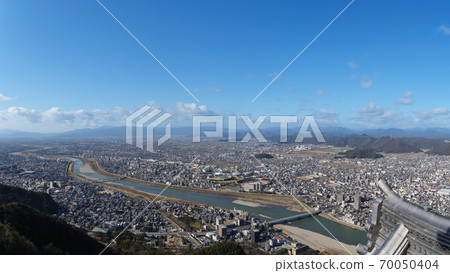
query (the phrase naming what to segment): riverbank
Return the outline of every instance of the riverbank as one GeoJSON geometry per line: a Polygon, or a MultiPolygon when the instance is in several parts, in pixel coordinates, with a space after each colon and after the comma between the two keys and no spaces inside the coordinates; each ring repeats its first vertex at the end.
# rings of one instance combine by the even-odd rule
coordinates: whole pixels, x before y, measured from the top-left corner
{"type": "Polygon", "coordinates": [[[278,224],[273,227],[281,229],[285,233],[297,241],[303,244],[308,246],[313,249],[321,252],[324,254],[347,255],[357,255],[356,246],[343,243],[340,243],[334,239],[324,235],[308,230],[293,226],[285,225],[278,224]]]}
{"type": "Polygon", "coordinates": [[[236,199],[238,200],[234,200],[233,203],[238,204],[239,204],[251,207],[264,207],[264,205],[259,203],[253,202],[242,200],[236,199]]]}
{"type": "MultiPolygon", "coordinates": [[[[296,200],[289,196],[285,196],[273,194],[249,193],[238,193],[234,192],[218,191],[206,189],[193,188],[176,185],[171,185],[170,188],[185,191],[194,192],[227,197],[256,203],[268,204],[282,206],[286,207],[289,210],[299,212],[305,212],[304,208],[299,206],[296,200]]],[[[130,182],[135,183],[146,184],[162,188],[166,186],[165,184],[148,181],[134,178],[126,177],[108,172],[101,167],[96,161],[89,159],[82,158],[76,157],[83,161],[84,165],[89,165],[93,171],[108,177],[117,179],[121,179],[130,182]]],[[[308,208],[308,210],[313,210],[312,208],[308,208]]]]}
{"type": "Polygon", "coordinates": [[[335,222],[358,230],[365,231],[364,227],[363,227],[353,224],[343,221],[327,213],[322,212],[321,216],[327,219],[335,222]]]}
{"type": "MultiPolygon", "coordinates": [[[[106,182],[102,181],[102,180],[79,174],[76,174],[73,170],[74,164],[71,160],[67,169],[69,174],[78,178],[84,181],[101,185],[109,189],[121,192],[132,197],[150,201],[154,200],[154,202],[162,200],[173,202],[180,202],[189,204],[193,205],[197,205],[204,206],[205,204],[197,202],[174,198],[150,193],[129,188],[113,184],[110,182],[106,182]]],[[[82,171],[86,173],[96,173],[90,167],[89,165],[83,165],[80,169],[82,171]],[[85,168],[83,170],[81,168],[85,168]]],[[[222,208],[212,205],[207,205],[216,208],[222,208]]]]}
{"type": "MultiPolygon", "coordinates": [[[[235,199],[234,203],[251,207],[264,207],[269,204],[282,206],[289,210],[299,212],[305,212],[306,210],[295,200],[290,196],[284,196],[272,194],[250,193],[236,193],[193,188],[189,188],[175,185],[171,185],[170,188],[178,190],[227,197],[235,199]]],[[[87,174],[96,173],[112,178],[133,183],[144,184],[158,187],[162,190],[168,185],[159,183],[137,179],[110,173],[101,168],[98,163],[94,160],[77,157],[75,157],[83,162],[83,164],[80,168],[81,172],[86,174],[86,176],[79,174],[77,176],[84,179],[91,179],[87,174]]],[[[156,195],[137,190],[130,187],[124,187],[99,180],[89,180],[97,183],[99,182],[107,187],[111,187],[117,190],[126,189],[126,192],[134,196],[144,196],[148,199],[148,196],[156,196],[156,195]]],[[[358,230],[364,230],[361,227],[344,222],[330,215],[323,213],[323,217],[336,223],[358,230]]],[[[168,198],[164,197],[165,200],[170,200],[184,202],[187,200],[172,198],[168,198]]],[[[311,207],[306,207],[310,211],[314,211],[311,207]]],[[[193,202],[200,205],[196,201],[193,202]]]]}

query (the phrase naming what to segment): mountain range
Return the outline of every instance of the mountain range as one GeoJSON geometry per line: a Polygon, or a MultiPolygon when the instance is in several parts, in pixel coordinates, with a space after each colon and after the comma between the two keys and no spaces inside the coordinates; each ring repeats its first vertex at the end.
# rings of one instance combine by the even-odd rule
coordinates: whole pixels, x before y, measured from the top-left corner
{"type": "MultiPolygon", "coordinates": [[[[394,138],[405,138],[407,137],[414,138],[441,139],[446,138],[450,138],[450,128],[425,128],[403,129],[394,128],[386,129],[353,129],[342,127],[320,127],[324,136],[334,137],[350,135],[365,135],[376,138],[387,136],[394,138]]],[[[57,133],[47,133],[27,132],[16,130],[4,129],[0,129],[0,137],[6,138],[9,137],[125,137],[125,126],[109,127],[88,128],[73,130],[57,133]]],[[[184,126],[180,127],[173,127],[171,130],[173,136],[185,136],[192,137],[193,128],[189,126],[184,126]]],[[[259,130],[270,135],[278,135],[280,130],[279,127],[263,127],[259,130]]],[[[287,134],[291,135],[297,134],[299,127],[290,126],[287,134]]],[[[164,134],[164,127],[157,127],[155,131],[155,135],[160,135],[164,134]]],[[[237,128],[237,135],[244,135],[249,129],[237,128]]],[[[215,128],[211,126],[202,126],[202,131],[209,130],[214,130],[215,128]]],[[[224,128],[224,137],[227,137],[228,128],[224,128]]]]}
{"type": "MultiPolygon", "coordinates": [[[[412,129],[361,129],[357,130],[340,127],[326,127],[321,130],[325,138],[327,144],[340,147],[349,147],[361,149],[372,149],[378,152],[393,153],[410,153],[426,151],[429,154],[446,155],[450,155],[450,143],[446,142],[450,139],[450,129],[444,128],[434,128],[424,129],[420,128],[412,129]]],[[[0,130],[0,137],[5,138],[115,138],[125,138],[126,127],[107,127],[80,129],[59,133],[48,133],[46,134],[25,132],[9,130],[0,130]]],[[[279,127],[265,127],[260,130],[266,139],[276,142],[280,140],[280,131],[279,127]]],[[[171,129],[172,137],[192,137],[193,133],[192,127],[175,127],[171,129]]],[[[293,127],[288,129],[288,142],[294,142],[300,128],[293,127]]],[[[238,141],[244,137],[250,130],[238,129],[236,135],[238,141]]],[[[315,138],[304,139],[303,144],[318,144],[315,138]]],[[[154,135],[160,135],[164,134],[164,127],[155,129],[154,135]]],[[[222,140],[225,141],[228,136],[228,129],[224,127],[222,140]]],[[[202,131],[213,131],[216,127],[208,126],[202,127],[202,131]]],[[[144,128],[144,135],[147,133],[144,128]]]]}

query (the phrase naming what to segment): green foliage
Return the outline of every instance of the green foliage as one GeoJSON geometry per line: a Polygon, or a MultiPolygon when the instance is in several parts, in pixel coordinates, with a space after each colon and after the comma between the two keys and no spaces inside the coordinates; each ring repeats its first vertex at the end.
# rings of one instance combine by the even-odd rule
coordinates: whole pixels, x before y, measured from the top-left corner
{"type": "Polygon", "coordinates": [[[16,202],[28,205],[36,209],[49,214],[54,214],[58,212],[58,207],[55,201],[51,197],[51,196],[45,193],[35,192],[29,191],[19,188],[0,184],[0,205],[9,203],[16,202]]]}
{"type": "Polygon", "coordinates": [[[126,230],[120,234],[120,231],[113,232],[109,240],[115,239],[116,244],[112,247],[117,254],[123,254],[127,255],[134,254],[145,255],[149,255],[168,254],[163,250],[158,250],[153,248],[145,242],[145,234],[141,234],[135,235],[127,230],[126,230]]]}
{"type": "Polygon", "coordinates": [[[193,218],[188,216],[184,216],[177,219],[178,220],[180,221],[184,224],[186,228],[189,228],[195,230],[200,230],[202,227],[202,223],[199,221],[193,218]]]}
{"type": "Polygon", "coordinates": [[[0,251],[4,254],[98,254],[104,247],[104,246],[88,236],[80,230],[72,227],[60,219],[49,215],[23,204],[17,203],[9,203],[11,204],[0,205],[0,223],[3,227],[0,231],[4,236],[0,236],[0,251]]]}
{"type": "Polygon", "coordinates": [[[374,159],[383,157],[382,155],[377,153],[372,149],[353,149],[355,150],[351,150],[341,153],[339,153],[340,158],[341,157],[354,159],[355,158],[365,158],[374,159]]]}
{"type": "Polygon", "coordinates": [[[10,226],[6,225],[0,223],[0,255],[10,254],[13,255],[34,254],[38,254],[38,250],[35,245],[23,236],[21,235],[10,226]]]}
{"type": "MultiPolygon", "coordinates": [[[[45,255],[52,254],[68,254],[81,255],[98,254],[103,250],[105,246],[87,235],[82,231],[69,225],[62,220],[45,213],[53,214],[57,212],[57,205],[54,201],[48,194],[33,192],[0,184],[0,254],[41,254],[45,255]]],[[[104,254],[165,254],[164,250],[160,250],[152,249],[145,241],[145,235],[138,235],[136,236],[128,231],[124,231],[116,240],[116,244],[106,250],[104,254]]],[[[96,234],[104,244],[109,244],[115,237],[119,235],[119,231],[109,233],[105,236],[99,233],[96,234]]]]}
{"type": "MultiPolygon", "coordinates": [[[[387,136],[376,138],[365,135],[357,136],[359,135],[347,135],[349,136],[340,137],[334,140],[330,141],[330,144],[336,146],[343,147],[347,146],[359,149],[373,149],[380,152],[389,153],[404,153],[421,152],[422,141],[418,140],[417,138],[411,139],[397,139],[387,136]]],[[[431,143],[422,143],[426,146],[435,145],[431,143]]]]}
{"type": "Polygon", "coordinates": [[[446,143],[446,144],[441,146],[437,148],[427,152],[427,154],[438,155],[450,155],[450,143],[446,143]]]}
{"type": "Polygon", "coordinates": [[[195,255],[245,255],[243,248],[239,245],[235,243],[231,242],[219,242],[210,246],[202,248],[187,252],[186,254],[195,255]]]}
{"type": "Polygon", "coordinates": [[[258,159],[269,159],[273,158],[273,156],[269,154],[265,153],[258,153],[260,154],[255,154],[254,157],[258,159]]]}

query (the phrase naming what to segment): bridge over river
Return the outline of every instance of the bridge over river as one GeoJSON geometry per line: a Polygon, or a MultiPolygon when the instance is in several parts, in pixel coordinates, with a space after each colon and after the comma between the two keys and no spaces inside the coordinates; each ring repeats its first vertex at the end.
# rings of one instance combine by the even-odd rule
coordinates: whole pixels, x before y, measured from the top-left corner
{"type": "Polygon", "coordinates": [[[269,226],[277,224],[281,224],[289,222],[291,222],[303,219],[310,217],[315,216],[321,213],[320,209],[319,211],[311,212],[307,212],[300,214],[286,217],[272,220],[267,222],[267,223],[269,226]]]}
{"type": "MultiPolygon", "coordinates": [[[[168,188],[161,194],[162,188],[152,185],[133,182],[120,178],[112,178],[98,173],[84,172],[80,168],[84,165],[81,159],[68,157],[73,163],[73,173],[89,177],[96,180],[100,180],[114,185],[151,194],[160,194],[167,197],[210,205],[230,209],[237,209],[247,211],[250,216],[254,217],[263,222],[266,221],[270,225],[285,223],[290,222],[295,226],[323,234],[329,237],[329,233],[322,227],[322,224],[335,235],[337,239],[345,243],[351,244],[355,245],[362,242],[367,242],[366,233],[349,227],[320,216],[321,211],[315,211],[312,214],[317,216],[321,223],[320,225],[315,219],[311,219],[310,214],[306,212],[301,214],[287,209],[286,207],[268,204],[263,204],[263,206],[253,207],[234,202],[236,199],[230,197],[190,191],[185,191],[174,188],[168,188]],[[304,219],[301,221],[297,220],[304,219]]],[[[246,227],[237,227],[240,228],[248,228],[246,227]]]]}

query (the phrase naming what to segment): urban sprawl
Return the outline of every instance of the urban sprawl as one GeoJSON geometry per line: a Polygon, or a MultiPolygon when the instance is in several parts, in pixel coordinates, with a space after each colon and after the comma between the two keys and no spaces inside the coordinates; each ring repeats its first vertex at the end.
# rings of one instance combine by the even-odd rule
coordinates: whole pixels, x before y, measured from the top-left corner
{"type": "Polygon", "coordinates": [[[131,192],[99,182],[91,181],[71,173],[69,156],[88,160],[97,164],[103,171],[114,175],[162,184],[214,191],[219,193],[246,193],[249,197],[254,193],[277,196],[293,196],[303,203],[308,210],[319,211],[334,220],[359,229],[370,220],[373,201],[382,194],[375,184],[378,179],[385,179],[400,196],[413,203],[447,216],[450,212],[450,157],[429,155],[421,153],[403,154],[386,154],[380,159],[348,159],[335,156],[346,149],[323,145],[313,145],[266,143],[224,143],[217,141],[194,143],[182,139],[172,140],[153,153],[126,144],[118,140],[104,140],[98,139],[82,140],[64,139],[49,141],[32,141],[20,144],[11,140],[0,143],[0,183],[39,192],[46,192],[59,204],[60,210],[56,216],[96,237],[109,232],[121,230],[130,225],[128,231],[137,234],[144,234],[144,240],[151,246],[177,250],[204,247],[218,241],[229,241],[251,244],[261,252],[274,253],[286,249],[292,254],[309,248],[276,228],[242,210],[222,208],[204,204],[160,197],[146,209],[153,197],[142,198],[131,192]]]}

